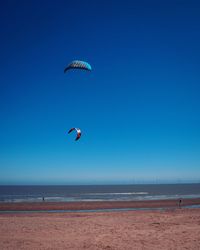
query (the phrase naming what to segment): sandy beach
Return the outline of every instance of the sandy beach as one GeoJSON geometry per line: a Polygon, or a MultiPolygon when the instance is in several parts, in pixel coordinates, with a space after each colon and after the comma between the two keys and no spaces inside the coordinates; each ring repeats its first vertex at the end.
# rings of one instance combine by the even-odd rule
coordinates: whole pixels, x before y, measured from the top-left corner
{"type": "MultiPolygon", "coordinates": [[[[105,201],[77,202],[24,202],[14,203],[10,202],[6,203],[0,203],[0,211],[39,211],[44,210],[42,211],[55,210],[85,210],[108,209],[118,209],[123,208],[121,209],[132,208],[178,208],[179,204],[179,199],[174,199],[170,200],[154,200],[132,201],[108,201],[110,202],[105,201]]],[[[194,199],[182,199],[181,206],[200,205],[200,198],[196,198],[194,199]]]]}
{"type": "MultiPolygon", "coordinates": [[[[4,213],[0,213],[0,249],[92,249],[90,250],[99,249],[152,249],[200,249],[200,209],[180,209],[168,206],[168,208],[160,211],[129,211],[107,212],[81,212],[59,213],[38,212],[20,213],[14,213],[8,214],[4,213]]],[[[107,206],[114,208],[113,203],[107,203],[107,206]]],[[[50,208],[51,204],[45,203],[46,207],[50,208]]],[[[14,204],[20,206],[25,206],[25,204],[14,204]]],[[[138,207],[145,204],[137,203],[138,207]]],[[[162,206],[166,205],[160,201],[162,206]]],[[[100,205],[105,207],[106,203],[100,205]]],[[[98,204],[94,203],[93,208],[98,204]]],[[[76,208],[80,207],[77,203],[76,208]]],[[[69,204],[71,207],[75,204],[69,204]]],[[[91,202],[88,206],[92,206],[91,202]]],[[[8,206],[10,204],[3,204],[8,206]]]]}

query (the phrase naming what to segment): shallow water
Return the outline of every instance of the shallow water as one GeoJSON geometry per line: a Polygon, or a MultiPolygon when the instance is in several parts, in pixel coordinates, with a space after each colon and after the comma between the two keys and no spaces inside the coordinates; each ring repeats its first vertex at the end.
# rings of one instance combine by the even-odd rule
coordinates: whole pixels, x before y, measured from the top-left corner
{"type": "Polygon", "coordinates": [[[200,184],[154,184],[150,185],[103,185],[67,186],[0,186],[0,202],[41,202],[44,196],[46,202],[57,202],[64,201],[62,202],[97,201],[130,201],[151,200],[168,199],[191,198],[200,198],[200,184]]]}

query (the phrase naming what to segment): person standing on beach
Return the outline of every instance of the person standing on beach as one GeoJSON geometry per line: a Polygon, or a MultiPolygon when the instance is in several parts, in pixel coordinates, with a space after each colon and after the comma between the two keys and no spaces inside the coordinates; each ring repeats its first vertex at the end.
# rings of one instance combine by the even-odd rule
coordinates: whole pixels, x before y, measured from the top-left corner
{"type": "Polygon", "coordinates": [[[179,199],[179,208],[181,208],[182,199],[179,199]]]}

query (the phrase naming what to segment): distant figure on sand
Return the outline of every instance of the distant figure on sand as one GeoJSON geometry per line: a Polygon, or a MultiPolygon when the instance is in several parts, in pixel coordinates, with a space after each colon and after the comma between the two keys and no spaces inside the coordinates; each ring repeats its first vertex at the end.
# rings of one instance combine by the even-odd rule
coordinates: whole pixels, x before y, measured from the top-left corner
{"type": "Polygon", "coordinates": [[[181,208],[182,199],[179,199],[179,208],[181,208]]]}
{"type": "Polygon", "coordinates": [[[46,200],[44,199],[46,198],[42,197],[43,202],[46,200]]]}

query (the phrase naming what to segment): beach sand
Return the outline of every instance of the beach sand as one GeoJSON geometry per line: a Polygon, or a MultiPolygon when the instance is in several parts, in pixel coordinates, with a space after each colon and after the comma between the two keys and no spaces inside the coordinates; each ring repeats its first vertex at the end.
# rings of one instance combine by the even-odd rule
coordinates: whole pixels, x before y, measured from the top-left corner
{"type": "MultiPolygon", "coordinates": [[[[11,202],[7,203],[3,203],[5,202],[0,203],[0,211],[29,211],[46,210],[44,211],[53,210],[93,210],[98,209],[129,208],[177,208],[179,203],[179,199],[173,200],[160,200],[126,201],[108,201],[110,202],[105,201],[75,202],[25,202],[13,203],[11,202]]],[[[181,202],[182,207],[190,205],[200,205],[200,198],[196,198],[192,199],[182,199],[182,204],[181,202]]]]}
{"type": "Polygon", "coordinates": [[[168,209],[157,211],[133,211],[101,212],[81,212],[59,213],[35,212],[23,213],[12,213],[10,214],[0,213],[0,249],[75,249],[86,249],[93,250],[98,249],[115,250],[150,249],[200,249],[200,209],[181,209],[169,207],[168,209]]]}

